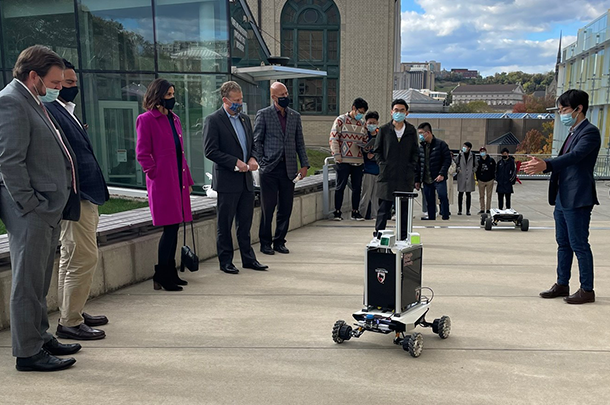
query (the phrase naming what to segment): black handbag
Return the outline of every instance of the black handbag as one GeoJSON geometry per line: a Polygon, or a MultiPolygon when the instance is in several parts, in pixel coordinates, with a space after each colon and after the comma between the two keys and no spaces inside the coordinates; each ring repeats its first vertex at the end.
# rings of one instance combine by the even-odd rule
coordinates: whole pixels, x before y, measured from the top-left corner
{"type": "Polygon", "coordinates": [[[181,249],[181,262],[180,271],[184,272],[185,267],[189,269],[192,272],[199,270],[199,259],[196,253],[195,246],[194,232],[192,220],[190,223],[192,235],[193,244],[194,248],[192,250],[186,243],[186,222],[183,223],[184,227],[183,228],[184,239],[184,243],[181,249]]]}

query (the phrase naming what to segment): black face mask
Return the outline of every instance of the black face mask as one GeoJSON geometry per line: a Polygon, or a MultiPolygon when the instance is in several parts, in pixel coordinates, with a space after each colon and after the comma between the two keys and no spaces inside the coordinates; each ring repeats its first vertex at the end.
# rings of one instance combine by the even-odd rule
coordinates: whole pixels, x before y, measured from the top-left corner
{"type": "Polygon", "coordinates": [[[160,105],[164,107],[169,110],[173,110],[174,107],[176,102],[175,97],[173,97],[169,99],[162,99],[160,105]]]}
{"type": "Polygon", "coordinates": [[[503,156],[502,158],[505,160],[509,159],[508,158],[508,156],[503,156]]]}
{"type": "Polygon", "coordinates": [[[290,99],[287,97],[278,97],[278,101],[277,102],[280,107],[284,108],[288,107],[290,103],[290,99]]]}
{"type": "Polygon", "coordinates": [[[67,102],[72,102],[76,97],[80,89],[76,86],[72,87],[62,87],[62,88],[59,93],[59,97],[63,100],[67,102]]]}

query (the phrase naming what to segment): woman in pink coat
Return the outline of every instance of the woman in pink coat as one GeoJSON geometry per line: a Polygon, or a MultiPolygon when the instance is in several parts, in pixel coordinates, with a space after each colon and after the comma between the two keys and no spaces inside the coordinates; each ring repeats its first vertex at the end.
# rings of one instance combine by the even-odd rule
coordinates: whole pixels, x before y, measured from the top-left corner
{"type": "Polygon", "coordinates": [[[164,227],[158,249],[158,263],[155,267],[154,290],[164,289],[168,291],[182,291],[182,286],[189,283],[178,277],[175,260],[178,238],[178,231],[181,223],[192,221],[190,194],[194,183],[184,153],[181,124],[179,119],[172,111],[175,104],[175,86],[166,80],[160,78],[153,81],[148,88],[142,106],[148,111],[138,116],[136,125],[137,133],[137,159],[146,174],[146,182],[153,225],[164,227]]]}

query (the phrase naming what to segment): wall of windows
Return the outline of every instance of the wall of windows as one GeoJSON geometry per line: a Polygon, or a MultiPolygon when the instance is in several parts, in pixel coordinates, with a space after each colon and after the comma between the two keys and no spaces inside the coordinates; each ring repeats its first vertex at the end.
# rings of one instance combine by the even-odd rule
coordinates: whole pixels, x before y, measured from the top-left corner
{"type": "Polygon", "coordinates": [[[323,78],[291,79],[285,82],[291,95],[291,107],[304,114],[325,115],[338,115],[338,100],[340,33],[340,14],[334,1],[310,0],[288,0],[284,6],[281,18],[281,40],[282,56],[290,57],[290,65],[307,69],[319,69],[327,72],[327,77],[323,78]]]}
{"type": "MultiPolygon", "coordinates": [[[[174,112],[180,116],[183,128],[186,155],[196,184],[200,186],[209,182],[205,172],[211,172],[211,163],[203,157],[203,124],[206,116],[221,106],[221,100],[218,90],[223,82],[232,78],[231,66],[256,66],[267,62],[263,48],[267,46],[258,39],[247,17],[249,10],[245,0],[115,0],[1,0],[0,5],[0,73],[0,85],[4,86],[12,77],[11,70],[20,52],[35,43],[48,46],[77,67],[81,90],[76,111],[89,126],[89,134],[108,184],[118,186],[145,187],[145,177],[135,159],[136,132],[135,123],[137,116],[143,112],[142,99],[148,85],[157,77],[163,77],[175,84],[177,102],[174,112]]],[[[242,85],[249,112],[253,113],[268,102],[268,83],[253,83],[235,79],[242,85]]]]}

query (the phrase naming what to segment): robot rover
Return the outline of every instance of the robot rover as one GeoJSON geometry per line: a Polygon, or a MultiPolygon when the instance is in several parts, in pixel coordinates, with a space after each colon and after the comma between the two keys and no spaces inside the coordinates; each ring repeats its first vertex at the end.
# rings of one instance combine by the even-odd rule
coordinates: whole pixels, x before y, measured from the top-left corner
{"type": "Polygon", "coordinates": [[[519,228],[523,231],[528,231],[529,227],[529,220],[522,217],[524,216],[513,209],[507,209],[503,210],[497,209],[491,209],[489,214],[485,213],[481,215],[481,226],[484,226],[486,230],[491,230],[493,226],[497,226],[499,222],[510,222],[514,223],[515,227],[519,228]]]}
{"type": "Polygon", "coordinates": [[[412,231],[413,203],[418,194],[409,192],[395,192],[396,219],[396,234],[392,229],[379,232],[367,246],[365,254],[364,307],[352,315],[356,322],[351,327],[343,319],[335,322],[332,332],[333,341],[339,344],[352,338],[359,338],[366,331],[385,334],[394,333],[394,344],[399,345],[413,357],[419,357],[423,349],[423,336],[413,330],[418,326],[429,327],[443,339],[449,337],[451,330],[451,320],[447,315],[428,323],[425,318],[434,295],[429,287],[421,287],[422,267],[422,248],[420,235],[412,231]],[[406,239],[401,241],[400,220],[403,210],[407,210],[407,222],[406,239]],[[422,290],[430,291],[431,297],[422,296],[422,290]]]}

